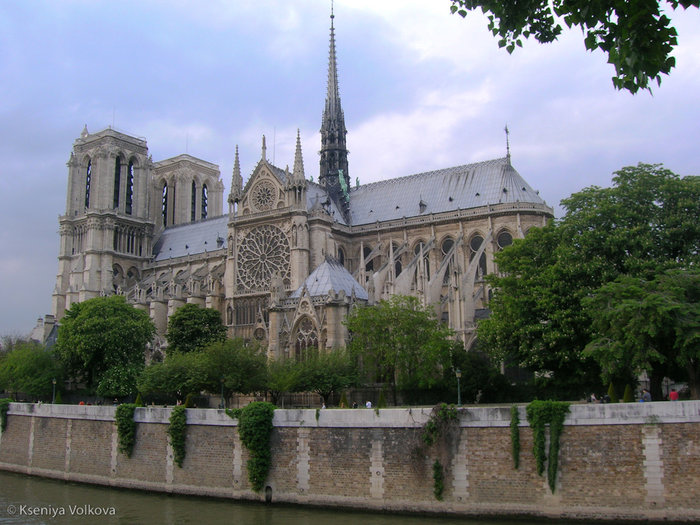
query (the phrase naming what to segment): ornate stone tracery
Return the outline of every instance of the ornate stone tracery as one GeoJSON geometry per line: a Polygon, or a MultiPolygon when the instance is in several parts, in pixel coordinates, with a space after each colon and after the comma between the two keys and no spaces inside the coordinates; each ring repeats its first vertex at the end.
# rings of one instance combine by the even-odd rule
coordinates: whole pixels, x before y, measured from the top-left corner
{"type": "Polygon", "coordinates": [[[267,180],[262,180],[253,187],[251,194],[251,201],[253,206],[259,211],[266,211],[272,209],[276,198],[277,192],[273,184],[267,180]]]}
{"type": "Polygon", "coordinates": [[[238,251],[238,282],[240,287],[249,290],[260,290],[269,288],[272,275],[277,274],[284,279],[289,277],[290,269],[290,246],[288,238],[281,229],[271,225],[263,225],[251,230],[242,241],[238,251]]]}

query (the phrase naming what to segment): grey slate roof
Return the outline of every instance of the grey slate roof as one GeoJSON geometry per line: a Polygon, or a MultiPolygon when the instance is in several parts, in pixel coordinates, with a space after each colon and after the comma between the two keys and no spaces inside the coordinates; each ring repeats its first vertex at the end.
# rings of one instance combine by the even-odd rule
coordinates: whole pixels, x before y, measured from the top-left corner
{"type": "Polygon", "coordinates": [[[307,182],[307,210],[311,211],[318,207],[326,208],[332,218],[343,225],[347,225],[342,213],[339,210],[336,204],[329,196],[326,190],[318,184],[308,181],[307,182]]]}
{"type": "Polygon", "coordinates": [[[496,204],[521,202],[547,205],[510,164],[508,157],[499,159],[444,169],[353,187],[350,194],[350,208],[351,224],[357,225],[462,209],[466,209],[496,204]]]}
{"type": "Polygon", "coordinates": [[[213,251],[227,247],[228,214],[218,217],[195,222],[168,227],[162,232],[154,247],[154,255],[156,262],[172,258],[203,253],[207,251],[213,251]]]}
{"type": "Polygon", "coordinates": [[[304,287],[307,288],[311,297],[326,296],[331,289],[337,292],[344,291],[347,296],[351,296],[354,290],[355,297],[362,300],[367,300],[368,296],[367,292],[338,261],[330,257],[326,257],[325,261],[316,268],[309,276],[300,287],[291,294],[292,299],[301,297],[304,287]]]}

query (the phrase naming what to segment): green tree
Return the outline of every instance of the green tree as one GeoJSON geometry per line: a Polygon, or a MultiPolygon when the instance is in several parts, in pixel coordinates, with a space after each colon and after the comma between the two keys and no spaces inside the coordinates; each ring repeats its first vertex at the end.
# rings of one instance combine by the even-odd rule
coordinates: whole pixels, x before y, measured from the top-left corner
{"type": "Polygon", "coordinates": [[[699,6],[699,0],[678,0],[635,2],[608,0],[591,1],[587,0],[533,0],[514,2],[498,0],[452,0],[451,11],[465,17],[471,11],[480,8],[487,16],[489,29],[499,40],[497,44],[512,53],[516,46],[522,47],[522,40],[533,36],[539,43],[548,43],[556,40],[563,30],[562,23],[569,28],[576,27],[582,30],[586,49],[592,51],[599,49],[608,55],[608,62],[615,67],[615,74],[612,79],[614,87],[635,93],[640,89],[649,89],[649,82],[661,83],[661,74],[668,74],[675,65],[675,59],[670,55],[677,44],[677,33],[670,20],[662,11],[662,5],[673,9],[699,6]]]}
{"type": "Polygon", "coordinates": [[[206,380],[205,389],[212,393],[219,394],[223,386],[224,399],[228,399],[233,392],[246,393],[252,393],[266,390],[267,376],[266,355],[263,349],[257,344],[248,344],[241,338],[234,339],[210,344],[201,354],[206,372],[206,380]]]}
{"type": "Polygon", "coordinates": [[[626,372],[638,374],[646,370],[651,380],[652,396],[659,396],[661,392],[661,382],[665,376],[688,381],[693,399],[699,399],[700,389],[700,269],[668,271],[650,281],[625,275],[599,288],[590,298],[585,299],[583,303],[593,322],[594,337],[585,349],[601,364],[605,377],[626,372]]]}
{"type": "Polygon", "coordinates": [[[39,398],[50,399],[53,391],[53,379],[57,380],[57,385],[62,385],[62,372],[60,364],[53,353],[37,343],[31,342],[17,342],[0,362],[0,390],[16,393],[21,393],[39,398]]]}
{"type": "Polygon", "coordinates": [[[138,380],[138,391],[146,395],[158,394],[175,397],[179,399],[185,399],[188,394],[193,393],[197,394],[206,388],[208,376],[205,363],[201,353],[194,352],[185,354],[173,353],[168,355],[163,362],[152,364],[144,369],[138,380]]]}
{"type": "Polygon", "coordinates": [[[210,343],[224,341],[226,337],[226,327],[222,324],[221,314],[216,310],[209,308],[203,308],[197,305],[189,303],[178,308],[169,318],[166,336],[170,350],[186,352],[201,350],[210,343]]]}
{"type": "MultiPolygon", "coordinates": [[[[76,379],[84,382],[89,389],[97,389],[106,373],[113,367],[131,367],[142,368],[145,362],[144,353],[147,344],[152,338],[155,332],[155,328],[148,314],[127,304],[123,296],[114,295],[107,297],[99,297],[80,303],[74,303],[61,321],[56,344],[56,352],[68,372],[76,379]]],[[[105,380],[111,382],[116,374],[108,376],[105,380]]]]}
{"type": "MultiPolygon", "coordinates": [[[[303,386],[301,382],[301,365],[294,360],[290,359],[285,359],[281,360],[275,360],[268,362],[267,369],[267,389],[271,396],[273,404],[278,405],[284,398],[284,394],[291,392],[297,392],[302,390],[303,386]]],[[[282,402],[281,408],[285,408],[282,402]]]]}
{"type": "MultiPolygon", "coordinates": [[[[479,336],[489,354],[498,359],[512,358],[515,363],[537,372],[538,381],[555,397],[578,397],[589,391],[601,391],[600,369],[589,353],[582,352],[594,336],[591,317],[583,307],[583,300],[602,286],[623,275],[649,279],[668,269],[688,267],[700,262],[700,180],[696,177],[681,178],[658,165],[641,164],[616,171],[611,188],[590,187],[563,200],[566,216],[540,229],[532,229],[524,239],[518,240],[495,256],[500,274],[488,276],[495,292],[490,305],[492,316],[478,325],[479,336]]],[[[628,381],[627,375],[618,379],[628,381]]]]}
{"type": "Polygon", "coordinates": [[[450,365],[451,332],[447,326],[437,320],[432,307],[424,307],[416,297],[396,295],[387,301],[381,301],[375,306],[360,307],[353,310],[345,321],[351,335],[348,347],[350,354],[360,366],[366,379],[371,382],[384,382],[391,385],[395,404],[397,397],[397,389],[431,388],[442,385],[442,370],[450,365]]]}
{"type": "Polygon", "coordinates": [[[357,376],[356,369],[347,351],[340,349],[324,352],[312,352],[305,356],[305,360],[299,364],[300,368],[300,381],[303,390],[315,392],[320,395],[325,403],[330,404],[333,394],[357,384],[357,376]]]}

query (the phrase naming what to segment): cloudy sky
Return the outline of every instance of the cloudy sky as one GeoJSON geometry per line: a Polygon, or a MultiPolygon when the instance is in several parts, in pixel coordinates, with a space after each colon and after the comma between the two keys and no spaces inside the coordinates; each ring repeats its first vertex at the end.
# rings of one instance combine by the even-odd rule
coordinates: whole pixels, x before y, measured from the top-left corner
{"type": "MultiPolygon", "coordinates": [[[[239,145],[244,180],[260,157],[261,135],[267,135],[268,157],[280,166],[292,165],[296,130],[300,129],[307,176],[317,178],[320,121],[326,89],[329,31],[329,0],[120,1],[116,2],[2,0],[0,4],[0,244],[0,335],[28,334],[39,316],[50,312],[58,252],[58,216],[65,212],[66,160],[84,125],[93,133],[109,127],[145,138],[155,161],[186,152],[219,165],[228,194],[235,146],[239,145]]],[[[569,32],[548,47],[529,41],[511,56],[499,49],[480,12],[465,19],[449,14],[449,0],[335,0],[335,21],[341,98],[346,118],[351,178],[362,183],[505,156],[505,124],[509,126],[513,165],[560,215],[559,200],[589,185],[609,186],[613,170],[640,162],[660,163],[682,175],[700,173],[700,15],[697,9],[671,14],[679,33],[675,69],[652,94],[615,92],[610,81],[613,70],[602,53],[586,53],[579,30],[569,32]]]]}

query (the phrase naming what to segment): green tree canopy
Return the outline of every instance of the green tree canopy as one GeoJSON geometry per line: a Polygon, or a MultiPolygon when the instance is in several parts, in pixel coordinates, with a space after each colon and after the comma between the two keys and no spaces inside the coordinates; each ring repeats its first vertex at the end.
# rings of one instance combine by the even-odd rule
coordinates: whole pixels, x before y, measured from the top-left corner
{"type": "Polygon", "coordinates": [[[583,303],[593,322],[593,338],[585,349],[599,362],[606,377],[611,378],[617,374],[629,372],[636,374],[646,371],[652,379],[652,383],[658,383],[666,376],[688,381],[693,399],[700,399],[700,270],[693,268],[689,270],[676,270],[668,271],[651,280],[627,276],[622,276],[598,289],[591,297],[585,299],[583,303]]]}
{"type": "MultiPolygon", "coordinates": [[[[301,378],[301,367],[294,359],[270,360],[267,366],[267,389],[271,395],[273,404],[278,405],[283,398],[283,395],[289,392],[298,392],[304,389],[301,378]]],[[[282,403],[281,408],[285,408],[282,403]]]]}
{"type": "Polygon", "coordinates": [[[661,83],[661,74],[668,74],[675,65],[675,59],[670,55],[677,44],[677,33],[670,20],[662,11],[663,6],[673,9],[699,6],[699,0],[652,0],[641,2],[606,0],[529,0],[514,2],[498,0],[452,0],[451,11],[465,17],[469,12],[479,8],[486,14],[489,21],[488,28],[499,40],[498,44],[512,54],[516,46],[522,47],[522,40],[533,36],[539,43],[548,43],[556,40],[563,30],[562,23],[569,28],[576,27],[582,30],[586,49],[590,51],[599,49],[608,55],[608,62],[615,67],[615,74],[612,78],[614,87],[635,93],[640,89],[649,89],[649,82],[661,83]]]}
{"type": "Polygon", "coordinates": [[[665,270],[696,265],[700,258],[700,181],[693,177],[682,178],[658,165],[639,164],[616,171],[611,188],[589,187],[562,201],[567,214],[560,220],[540,229],[532,229],[524,239],[518,240],[495,256],[500,274],[488,276],[495,292],[490,307],[493,315],[479,324],[479,336],[490,355],[502,359],[512,358],[517,364],[536,371],[541,385],[549,389],[549,394],[561,397],[577,397],[588,391],[600,389],[598,362],[582,351],[594,337],[591,316],[583,309],[583,300],[602,286],[623,275],[648,279],[665,270]]]}
{"type": "Polygon", "coordinates": [[[138,391],[146,395],[161,394],[184,400],[188,394],[197,394],[206,388],[208,375],[202,354],[195,352],[183,354],[177,353],[170,353],[163,362],[151,364],[142,371],[138,380],[138,391]]]}
{"type": "Polygon", "coordinates": [[[216,310],[209,308],[203,308],[195,304],[187,303],[176,310],[170,317],[166,334],[169,350],[188,352],[202,349],[210,343],[226,340],[226,327],[222,324],[221,314],[216,310]]]}
{"type": "MultiPolygon", "coordinates": [[[[71,376],[85,383],[88,388],[97,389],[106,373],[114,367],[131,367],[142,368],[145,362],[144,353],[147,344],[152,338],[155,332],[154,326],[148,314],[127,304],[123,296],[114,295],[107,297],[99,297],[71,305],[61,322],[55,349],[58,356],[71,376]]],[[[104,379],[113,383],[116,372],[104,379]]]]}
{"type": "Polygon", "coordinates": [[[356,308],[350,313],[345,322],[350,332],[349,353],[360,365],[366,380],[373,382],[383,382],[391,385],[396,403],[396,389],[429,388],[442,384],[442,370],[450,365],[451,330],[438,320],[432,307],[424,307],[416,297],[396,295],[387,301],[380,301],[377,305],[356,308]]]}
{"type": "Polygon", "coordinates": [[[356,368],[347,351],[343,349],[337,349],[324,352],[315,351],[306,355],[304,361],[297,363],[300,373],[300,382],[301,390],[315,392],[321,396],[325,403],[330,403],[332,395],[357,384],[357,375],[356,368]]]}
{"type": "Polygon", "coordinates": [[[0,362],[0,390],[16,393],[21,393],[35,397],[50,398],[53,390],[54,378],[59,389],[62,384],[62,370],[60,364],[53,353],[37,343],[33,342],[17,342],[0,362]]]}
{"type": "Polygon", "coordinates": [[[219,394],[223,385],[224,396],[227,400],[233,392],[243,393],[247,394],[266,390],[267,377],[266,358],[265,351],[256,343],[247,344],[241,337],[221,342],[212,343],[201,353],[206,373],[205,389],[211,393],[219,394]]]}

